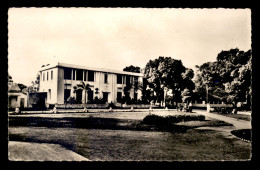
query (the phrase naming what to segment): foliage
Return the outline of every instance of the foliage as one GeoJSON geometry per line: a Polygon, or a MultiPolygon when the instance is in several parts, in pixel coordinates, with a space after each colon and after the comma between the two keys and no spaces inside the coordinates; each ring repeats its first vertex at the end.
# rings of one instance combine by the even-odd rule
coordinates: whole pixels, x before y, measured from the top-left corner
{"type": "MultiPolygon", "coordinates": [[[[136,93],[139,90],[143,91],[143,85],[139,80],[138,82],[138,78],[134,77],[133,77],[132,81],[130,81],[128,85],[127,83],[123,89],[124,95],[124,97],[120,99],[118,99],[118,102],[123,103],[129,103],[131,102],[130,93],[129,95],[130,89],[132,89],[133,88],[136,93]]],[[[141,71],[140,67],[131,65],[126,67],[122,70],[125,71],[138,73],[142,72],[141,71]]]]}
{"type": "Polygon", "coordinates": [[[31,82],[32,84],[32,85],[28,87],[28,91],[31,92],[38,92],[39,91],[40,79],[40,75],[41,74],[37,73],[36,78],[36,80],[31,82]]]}
{"type": "Polygon", "coordinates": [[[76,104],[76,100],[75,97],[71,97],[71,95],[67,100],[68,103],[72,104],[76,104]]]}
{"type": "Polygon", "coordinates": [[[116,107],[113,102],[110,102],[108,106],[109,109],[110,107],[114,109],[115,107],[116,109],[116,107]]]}
{"type": "Polygon", "coordinates": [[[27,86],[23,84],[19,83],[17,84],[21,90],[22,92],[22,90],[27,88],[27,86]]]}
{"type": "Polygon", "coordinates": [[[203,115],[185,115],[187,114],[179,115],[173,115],[164,117],[162,116],[151,114],[153,115],[148,115],[143,119],[143,123],[147,124],[160,125],[165,125],[175,123],[186,121],[201,121],[205,120],[205,116],[203,115]]]}
{"type": "MultiPolygon", "coordinates": [[[[73,86],[73,92],[74,94],[75,92],[76,96],[78,91],[83,91],[84,89],[84,94],[83,92],[84,96],[84,101],[83,99],[85,105],[87,103],[85,99],[87,99],[87,94],[88,90],[90,90],[91,89],[89,84],[86,84],[82,81],[80,85],[73,86]]],[[[80,102],[78,101],[77,101],[78,103],[80,102]]]]}
{"type": "Polygon", "coordinates": [[[224,101],[231,103],[236,107],[236,103],[239,101],[244,101],[251,98],[251,76],[252,72],[251,61],[252,55],[250,49],[246,52],[240,50],[236,48],[237,49],[232,49],[228,51],[221,51],[217,57],[217,61],[213,62],[209,62],[205,63],[200,66],[197,66],[198,72],[194,81],[196,86],[195,91],[199,93],[206,93],[206,86],[208,86],[209,93],[219,97],[224,101]]]}
{"type": "Polygon", "coordinates": [[[8,75],[8,82],[13,82],[12,78],[13,77],[9,75],[9,72],[8,75]]]}
{"type": "Polygon", "coordinates": [[[82,82],[82,87],[85,92],[84,95],[84,104],[86,104],[87,96],[89,90],[91,89],[89,84],[85,84],[82,80],[81,84],[82,82]]]}
{"type": "MultiPolygon", "coordinates": [[[[186,88],[193,90],[194,88],[194,84],[192,80],[191,79],[193,78],[194,74],[192,69],[185,68],[182,63],[181,60],[176,60],[170,57],[161,57],[160,55],[160,57],[154,60],[150,60],[146,65],[145,69],[144,70],[145,77],[147,78],[147,85],[146,89],[148,88],[151,92],[151,93],[155,92],[157,102],[161,102],[164,96],[164,88],[169,89],[167,90],[172,90],[173,97],[172,99],[178,102],[181,101],[180,95],[182,91],[186,88]]],[[[145,96],[149,97],[149,94],[145,96]]]]}
{"type": "Polygon", "coordinates": [[[213,112],[221,113],[222,114],[228,114],[232,113],[232,108],[226,107],[217,107],[215,108],[214,108],[213,112]]]}
{"type": "Polygon", "coordinates": [[[126,67],[122,70],[125,71],[131,72],[140,73],[141,72],[140,67],[131,65],[126,67]]]}
{"type": "Polygon", "coordinates": [[[102,99],[104,98],[99,98],[96,96],[93,101],[88,101],[88,104],[105,104],[106,102],[102,99]]]}

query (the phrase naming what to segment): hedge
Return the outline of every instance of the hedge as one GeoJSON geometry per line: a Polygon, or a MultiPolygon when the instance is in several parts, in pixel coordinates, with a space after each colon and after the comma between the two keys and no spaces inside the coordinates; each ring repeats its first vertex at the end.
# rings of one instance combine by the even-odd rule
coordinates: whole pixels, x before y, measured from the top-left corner
{"type": "Polygon", "coordinates": [[[169,124],[176,123],[184,121],[201,121],[205,120],[205,116],[203,115],[175,115],[167,116],[165,117],[152,114],[151,115],[147,115],[143,120],[143,123],[153,125],[164,125],[169,124]]]}

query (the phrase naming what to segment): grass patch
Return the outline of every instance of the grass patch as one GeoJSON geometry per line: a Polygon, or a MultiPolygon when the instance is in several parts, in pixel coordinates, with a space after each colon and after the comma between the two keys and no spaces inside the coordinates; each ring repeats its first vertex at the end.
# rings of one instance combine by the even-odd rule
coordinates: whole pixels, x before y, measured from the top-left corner
{"type": "Polygon", "coordinates": [[[52,117],[54,118],[48,117],[29,117],[25,116],[15,117],[9,117],[9,127],[21,126],[42,127],[74,128],[97,129],[125,130],[150,131],[156,131],[179,132],[184,132],[191,128],[206,126],[214,126],[216,127],[221,126],[225,126],[232,125],[226,123],[222,121],[212,120],[205,120],[205,116],[201,115],[188,115],[183,114],[179,115],[164,116],[166,117],[155,115],[150,115],[146,116],[143,120],[135,119],[123,119],[99,117],[92,116],[88,117],[52,117]]]}
{"type": "Polygon", "coordinates": [[[91,160],[98,161],[140,161],[144,160],[153,161],[163,161],[186,160],[245,160],[250,159],[251,144],[235,138],[225,138],[219,133],[215,131],[191,129],[184,133],[155,132],[141,131],[115,130],[86,129],[76,128],[62,128],[16,127],[11,127],[9,130],[9,139],[12,140],[46,143],[51,143],[60,144],[65,147],[74,151],[91,160]]]}
{"type": "Polygon", "coordinates": [[[210,127],[214,127],[229,126],[233,126],[232,124],[222,121],[214,119],[211,120],[197,121],[180,122],[176,124],[178,125],[181,125],[195,128],[198,127],[206,127],[204,126],[210,127]]]}
{"type": "Polygon", "coordinates": [[[251,121],[251,116],[250,115],[236,114],[222,114],[214,112],[212,112],[212,113],[220,115],[229,117],[241,120],[250,121],[251,121]]]}

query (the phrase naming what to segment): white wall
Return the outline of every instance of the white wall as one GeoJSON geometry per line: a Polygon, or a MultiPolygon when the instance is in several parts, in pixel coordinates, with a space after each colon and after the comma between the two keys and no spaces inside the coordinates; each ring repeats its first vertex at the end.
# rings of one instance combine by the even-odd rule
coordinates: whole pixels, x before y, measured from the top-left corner
{"type": "Polygon", "coordinates": [[[17,96],[11,96],[10,95],[11,99],[7,101],[11,103],[10,104],[11,108],[21,107],[20,104],[21,98],[25,99],[24,100],[24,107],[27,108],[28,107],[27,102],[27,95],[26,95],[22,93],[17,93],[17,96]]]}
{"type": "MultiPolygon", "coordinates": [[[[59,67],[60,68],[56,67],[57,68],[52,68],[48,70],[42,71],[41,70],[40,77],[40,87],[39,91],[42,92],[47,92],[47,103],[50,104],[64,104],[64,84],[71,84],[70,86],[71,92],[71,96],[76,96],[73,92],[73,87],[82,82],[81,80],[73,80],[73,75],[71,76],[71,80],[65,80],[64,77],[64,69],[59,67]],[[53,78],[51,81],[51,71],[53,71],[53,78]],[[51,89],[51,99],[49,96],[49,89],[51,89]],[[47,79],[47,72],[49,72],[49,78],[47,82],[47,79]],[[43,81],[43,73],[45,73],[45,81],[43,81]]],[[[103,72],[94,72],[94,82],[86,81],[84,81],[85,84],[89,84],[91,87],[92,92],[93,90],[93,97],[94,99],[96,95],[99,98],[103,98],[103,92],[108,92],[108,102],[112,102],[115,103],[116,101],[117,96],[117,92],[120,91],[122,92],[122,96],[124,95],[123,92],[124,85],[117,84],[117,74],[113,73],[107,73],[108,75],[108,83],[104,83],[104,77],[105,73],[103,72]],[[99,94],[95,94],[95,88],[99,88],[99,94]],[[122,90],[118,90],[118,87],[122,87],[122,90]]],[[[134,98],[134,90],[132,89],[131,88],[130,93],[131,98],[134,98]]],[[[138,99],[142,98],[141,97],[141,92],[142,91],[138,90],[138,99]]],[[[82,94],[82,102],[84,102],[84,91],[82,94]]],[[[142,82],[142,77],[139,77],[139,81],[142,82]]],[[[83,77],[85,76],[84,72],[86,71],[84,69],[83,73],[83,77]]],[[[76,77],[76,72],[75,75],[76,77]]]]}
{"type": "Polygon", "coordinates": [[[58,84],[58,68],[54,68],[40,72],[40,85],[39,92],[47,92],[47,103],[50,104],[54,104],[58,102],[57,100],[58,94],[57,96],[58,84]],[[53,79],[51,79],[51,71],[53,71],[53,79]],[[43,73],[45,73],[45,79],[43,82],[43,73]],[[47,72],[49,72],[49,77],[47,81],[47,78],[47,72]],[[49,94],[49,89],[51,89],[51,97],[49,94]]]}

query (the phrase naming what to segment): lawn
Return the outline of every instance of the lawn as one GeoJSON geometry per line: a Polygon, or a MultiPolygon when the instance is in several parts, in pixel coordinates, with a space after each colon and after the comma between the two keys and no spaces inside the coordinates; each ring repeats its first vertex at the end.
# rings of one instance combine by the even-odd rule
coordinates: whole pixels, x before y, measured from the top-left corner
{"type": "MultiPolygon", "coordinates": [[[[221,132],[213,130],[206,130],[209,126],[214,128],[223,126],[232,128],[232,124],[217,120],[208,118],[202,121],[184,121],[167,126],[161,126],[144,124],[142,121],[145,116],[149,115],[149,112],[132,112],[120,113],[99,113],[55,114],[21,115],[9,115],[9,141],[22,141],[60,144],[65,147],[76,152],[89,159],[95,161],[145,161],[165,161],[188,160],[246,160],[250,159],[251,153],[251,144],[234,137],[231,134],[225,135],[221,132]],[[206,129],[196,129],[196,127],[205,127],[206,129]]],[[[180,115],[196,115],[193,113],[187,113],[172,111],[152,112],[162,116],[179,114],[180,115]]]]}
{"type": "Polygon", "coordinates": [[[241,120],[250,121],[251,121],[251,116],[250,115],[236,114],[224,114],[213,112],[211,113],[218,114],[224,116],[225,116],[237,119],[241,120]]]}
{"type": "Polygon", "coordinates": [[[14,141],[27,141],[43,143],[51,143],[60,144],[65,147],[74,151],[91,160],[98,161],[137,161],[141,160],[156,161],[194,160],[246,160],[250,159],[251,148],[251,144],[235,138],[225,138],[220,132],[207,130],[190,129],[184,133],[158,132],[149,131],[119,130],[97,129],[69,128],[65,128],[29,127],[9,127],[9,140],[14,141]]]}

